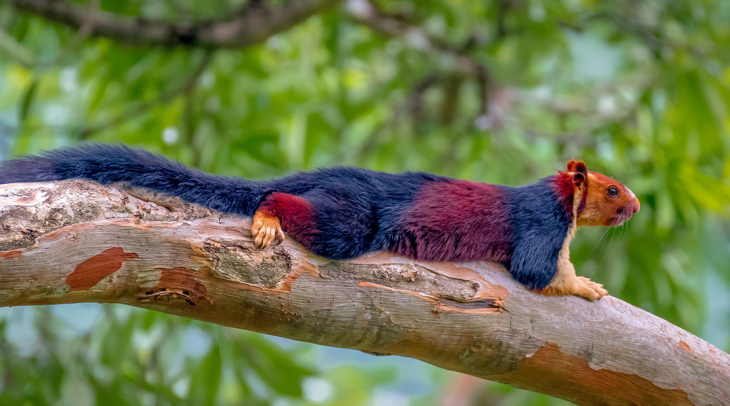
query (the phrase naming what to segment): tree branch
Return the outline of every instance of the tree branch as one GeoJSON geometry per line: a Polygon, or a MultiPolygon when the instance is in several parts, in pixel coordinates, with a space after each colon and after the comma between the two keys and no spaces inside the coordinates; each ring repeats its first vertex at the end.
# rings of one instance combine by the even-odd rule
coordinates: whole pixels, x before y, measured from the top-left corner
{"type": "Polygon", "coordinates": [[[436,52],[449,55],[454,61],[452,68],[452,72],[470,76],[482,68],[486,70],[486,66],[467,55],[467,51],[475,45],[476,41],[475,37],[470,37],[465,46],[455,46],[442,39],[429,34],[421,26],[410,23],[407,19],[385,13],[380,10],[372,3],[366,0],[357,0],[358,8],[354,10],[349,10],[348,19],[354,23],[366,26],[375,32],[389,38],[409,36],[417,46],[428,52],[436,52]]]}
{"type": "Polygon", "coordinates": [[[420,97],[425,90],[442,79],[444,83],[453,85],[446,87],[446,94],[442,108],[442,121],[448,122],[451,114],[448,110],[456,107],[459,99],[454,97],[459,88],[452,84],[462,81],[462,76],[472,78],[476,81],[479,89],[480,106],[479,115],[476,119],[488,124],[476,126],[481,129],[494,127],[493,123],[498,123],[504,120],[504,112],[499,109],[490,110],[489,105],[495,95],[497,86],[492,80],[491,74],[486,64],[469,54],[471,50],[478,46],[484,47],[488,45],[485,40],[480,41],[478,36],[472,35],[462,45],[455,45],[430,34],[407,16],[386,13],[379,9],[376,4],[367,0],[357,0],[349,2],[348,19],[354,23],[366,26],[375,32],[388,38],[409,37],[416,46],[427,52],[444,54],[452,60],[447,73],[433,73],[429,75],[416,85],[408,101],[409,108],[413,113],[414,119],[418,120],[420,97]]]}
{"type": "Polygon", "coordinates": [[[180,45],[216,49],[225,48],[230,49],[241,48],[261,43],[273,35],[289,29],[314,15],[338,4],[342,0],[292,0],[276,8],[246,7],[244,13],[231,20],[218,19],[190,24],[173,24],[166,21],[127,17],[108,12],[85,9],[62,0],[3,0],[2,2],[14,5],[17,9],[77,29],[84,27],[85,21],[93,21],[93,25],[89,28],[91,36],[109,38],[123,44],[138,46],[152,46],[175,47],[180,45]]]}
{"type": "Polygon", "coordinates": [[[730,356],[702,340],[669,323],[611,296],[593,304],[575,297],[549,297],[527,291],[498,266],[488,263],[423,263],[383,253],[350,261],[330,261],[308,254],[290,240],[276,248],[259,251],[252,248],[248,219],[220,214],[204,208],[143,191],[103,187],[83,180],[53,183],[0,185],[0,306],[36,305],[81,302],[119,303],[318,344],[349,348],[381,355],[395,354],[415,358],[445,368],[566,399],[581,405],[730,405],[730,356]]]}

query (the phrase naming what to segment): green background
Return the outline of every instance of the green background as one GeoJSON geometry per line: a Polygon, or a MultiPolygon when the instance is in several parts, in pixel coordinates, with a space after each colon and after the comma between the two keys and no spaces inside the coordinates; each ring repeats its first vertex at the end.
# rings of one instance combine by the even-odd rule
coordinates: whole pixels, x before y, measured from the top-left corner
{"type": "MultiPolygon", "coordinates": [[[[730,1],[455,0],[376,1],[379,20],[399,23],[400,31],[383,34],[363,24],[359,15],[375,12],[370,2],[351,0],[257,46],[236,50],[123,46],[108,39],[90,38],[73,30],[18,11],[0,1],[0,154],[3,158],[86,142],[120,142],[154,151],[209,172],[260,179],[327,165],[352,165],[387,171],[419,170],[478,181],[520,186],[556,172],[571,158],[584,159],[589,169],[609,175],[630,187],[641,200],[641,211],[623,227],[580,229],[570,251],[578,273],[603,283],[611,294],[666,319],[726,350],[730,350],[730,229],[727,222],[730,210],[730,1]]],[[[173,405],[438,405],[456,375],[413,360],[308,345],[121,306],[84,304],[52,307],[0,309],[0,405],[173,405]]],[[[225,15],[243,3],[235,0],[101,0],[100,8],[113,13],[179,22],[225,15]]],[[[560,405],[566,402],[492,383],[484,383],[478,405],[560,405]]]]}

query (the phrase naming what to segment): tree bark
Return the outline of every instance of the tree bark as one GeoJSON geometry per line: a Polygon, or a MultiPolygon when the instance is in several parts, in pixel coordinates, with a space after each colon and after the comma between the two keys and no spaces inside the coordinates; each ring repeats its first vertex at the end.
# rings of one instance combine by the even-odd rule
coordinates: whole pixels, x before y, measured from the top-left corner
{"type": "Polygon", "coordinates": [[[110,38],[122,44],[137,46],[154,46],[171,47],[184,46],[214,49],[237,49],[261,43],[273,35],[287,30],[314,15],[338,4],[342,0],[292,0],[283,5],[273,8],[264,7],[264,4],[253,6],[246,5],[234,15],[207,21],[187,23],[172,23],[165,21],[130,17],[102,11],[84,8],[63,0],[2,0],[0,3],[9,3],[24,12],[30,13],[79,30],[87,20],[91,22],[89,32],[93,36],[110,38]]]}
{"type": "Polygon", "coordinates": [[[228,215],[148,192],[73,180],[54,183],[0,185],[0,306],[36,305],[83,302],[121,303],[205,321],[325,345],[355,349],[379,355],[399,355],[419,359],[437,366],[561,398],[583,405],[730,405],[730,356],[706,342],[665,321],[611,296],[594,303],[575,297],[550,297],[527,291],[500,266],[489,263],[425,263],[383,253],[346,261],[332,261],[311,255],[290,239],[278,247],[255,251],[249,235],[250,219],[228,215]]]}

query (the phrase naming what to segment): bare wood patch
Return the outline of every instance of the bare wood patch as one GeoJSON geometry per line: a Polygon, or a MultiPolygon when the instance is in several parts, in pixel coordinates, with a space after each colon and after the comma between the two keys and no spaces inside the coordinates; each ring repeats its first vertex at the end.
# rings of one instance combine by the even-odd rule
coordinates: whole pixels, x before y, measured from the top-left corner
{"type": "Polygon", "coordinates": [[[22,256],[22,251],[18,250],[12,250],[14,251],[10,251],[0,252],[0,257],[7,259],[17,258],[22,256]]]}
{"type": "Polygon", "coordinates": [[[93,287],[106,277],[121,269],[123,262],[139,258],[139,255],[135,253],[125,253],[122,247],[112,247],[84,261],[76,267],[74,271],[66,277],[66,284],[73,290],[89,289],[93,287]]]}
{"type": "Polygon", "coordinates": [[[698,406],[689,400],[688,395],[684,390],[660,387],[651,381],[636,374],[629,374],[617,372],[607,369],[593,369],[586,359],[563,352],[556,343],[548,343],[533,354],[525,357],[516,364],[513,370],[498,380],[520,387],[526,382],[539,381],[543,387],[548,388],[547,394],[561,393],[560,386],[571,386],[572,396],[563,398],[582,405],[594,404],[623,405],[629,406],[658,404],[655,399],[664,399],[660,404],[678,406],[698,406]],[[594,403],[596,391],[603,395],[601,403],[594,403]]]}
{"type": "Polygon", "coordinates": [[[202,302],[204,303],[213,304],[213,300],[208,295],[206,286],[195,278],[197,274],[210,272],[209,268],[203,267],[199,271],[184,267],[175,267],[173,268],[156,268],[160,273],[159,283],[154,289],[142,292],[138,295],[138,299],[142,302],[152,300],[165,302],[170,305],[177,301],[183,301],[191,306],[195,306],[202,302]]]}

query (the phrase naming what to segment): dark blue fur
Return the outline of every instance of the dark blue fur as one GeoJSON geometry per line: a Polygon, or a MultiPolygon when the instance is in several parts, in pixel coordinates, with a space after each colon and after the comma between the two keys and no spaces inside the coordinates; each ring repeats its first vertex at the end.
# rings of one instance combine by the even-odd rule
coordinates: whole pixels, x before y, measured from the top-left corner
{"type": "Polygon", "coordinates": [[[515,279],[531,289],[544,289],[556,275],[558,255],[567,236],[568,231],[572,223],[572,215],[559,201],[558,197],[552,187],[552,177],[542,179],[537,183],[521,187],[505,187],[513,232],[513,251],[510,263],[506,265],[515,279]]]}
{"type": "Polygon", "coordinates": [[[335,259],[353,258],[368,252],[385,249],[383,242],[387,240],[378,236],[380,230],[393,230],[400,215],[412,201],[423,184],[432,181],[448,181],[448,179],[424,173],[392,174],[351,167],[336,167],[298,173],[274,180],[254,181],[248,179],[210,175],[169,160],[159,155],[121,145],[91,144],[77,147],[57,149],[40,156],[28,156],[4,162],[0,166],[0,183],[54,181],[75,178],[89,179],[104,184],[121,182],[158,191],[224,212],[252,216],[263,199],[272,191],[301,196],[310,201],[315,209],[319,233],[312,251],[319,255],[335,259]]]}
{"type": "MultiPolygon", "coordinates": [[[[316,254],[334,259],[348,259],[373,251],[390,249],[399,238],[405,238],[400,226],[403,213],[411,206],[423,185],[434,182],[451,182],[452,179],[424,173],[391,174],[350,167],[338,167],[298,173],[278,179],[262,181],[210,175],[148,152],[123,146],[94,144],[51,151],[41,156],[29,156],[4,162],[0,166],[0,183],[51,181],[78,178],[93,180],[103,184],[122,182],[135,186],[149,188],[224,212],[252,216],[266,196],[275,191],[303,197],[310,202],[315,212],[313,222],[319,232],[309,248],[316,254]]],[[[532,289],[541,289],[548,285],[557,271],[557,257],[572,221],[570,213],[561,205],[551,187],[550,178],[546,178],[535,184],[522,187],[503,187],[513,233],[513,254],[506,266],[517,280],[532,289]]]]}
{"type": "Polygon", "coordinates": [[[313,245],[312,251],[319,255],[335,259],[347,259],[356,257],[369,252],[387,249],[385,243],[389,239],[383,237],[396,228],[401,215],[406,208],[411,205],[420,188],[427,182],[446,181],[450,179],[423,173],[408,172],[400,174],[393,174],[351,167],[334,167],[307,172],[301,172],[282,178],[264,182],[267,190],[301,196],[307,199],[314,207],[317,226],[320,232],[313,245]]]}
{"type": "Polygon", "coordinates": [[[63,148],[47,152],[41,156],[27,156],[4,162],[0,166],[0,183],[55,181],[76,178],[93,180],[102,184],[121,182],[162,192],[227,213],[237,213],[249,216],[253,215],[261,198],[266,194],[265,188],[259,183],[245,179],[210,175],[149,152],[120,145],[91,144],[78,147],[63,148]]]}

